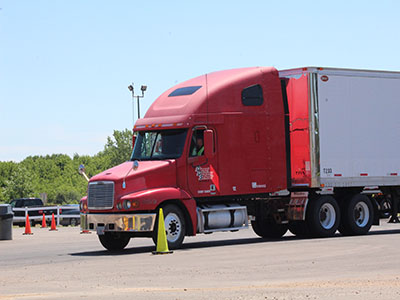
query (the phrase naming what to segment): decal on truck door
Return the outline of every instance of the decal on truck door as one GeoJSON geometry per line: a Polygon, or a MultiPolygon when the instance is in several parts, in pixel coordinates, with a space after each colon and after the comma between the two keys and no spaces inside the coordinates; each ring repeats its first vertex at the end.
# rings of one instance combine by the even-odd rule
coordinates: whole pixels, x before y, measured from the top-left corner
{"type": "Polygon", "coordinates": [[[195,169],[196,175],[199,181],[201,181],[212,180],[214,177],[214,172],[211,171],[209,167],[202,168],[201,166],[196,166],[195,169]]]}

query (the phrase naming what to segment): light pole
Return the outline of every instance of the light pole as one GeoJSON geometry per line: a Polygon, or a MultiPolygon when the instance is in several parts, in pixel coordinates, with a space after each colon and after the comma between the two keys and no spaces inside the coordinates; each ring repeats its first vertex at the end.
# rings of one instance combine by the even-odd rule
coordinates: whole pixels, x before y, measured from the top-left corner
{"type": "MultiPolygon", "coordinates": [[[[141,87],[142,95],[136,95],[135,97],[134,90],[134,83],[132,83],[132,84],[128,86],[128,88],[132,95],[132,102],[133,120],[134,118],[134,99],[136,96],[137,100],[137,107],[138,113],[137,111],[138,116],[138,120],[140,117],[140,108],[139,99],[144,97],[144,93],[147,89],[147,87],[146,85],[142,85],[141,87]]],[[[134,123],[134,120],[133,121],[134,123]]]]}

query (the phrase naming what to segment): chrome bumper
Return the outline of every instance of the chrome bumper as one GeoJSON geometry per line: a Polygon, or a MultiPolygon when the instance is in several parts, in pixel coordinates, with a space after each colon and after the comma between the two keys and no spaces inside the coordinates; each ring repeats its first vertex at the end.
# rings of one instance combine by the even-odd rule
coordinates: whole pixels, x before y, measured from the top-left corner
{"type": "Polygon", "coordinates": [[[102,231],[123,232],[149,232],[153,231],[156,218],[156,213],[152,214],[81,214],[81,229],[84,230],[97,231],[98,233],[100,229],[102,231]]]}

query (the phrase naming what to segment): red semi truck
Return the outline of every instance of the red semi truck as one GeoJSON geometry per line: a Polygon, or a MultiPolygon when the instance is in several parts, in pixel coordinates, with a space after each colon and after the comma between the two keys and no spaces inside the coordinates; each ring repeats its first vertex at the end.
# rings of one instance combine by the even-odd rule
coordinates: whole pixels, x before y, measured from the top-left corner
{"type": "Polygon", "coordinates": [[[344,235],[366,234],[372,225],[379,225],[379,206],[372,194],[379,193],[393,201],[392,219],[397,222],[397,205],[400,189],[400,140],[399,136],[400,124],[400,73],[390,72],[310,67],[280,71],[271,67],[255,67],[214,72],[192,79],[172,87],[155,100],[143,118],[134,125],[135,141],[131,160],[92,177],[88,186],[88,195],[81,200],[81,225],[83,230],[97,231],[102,246],[110,250],[122,250],[132,237],[156,237],[158,210],[163,207],[168,244],[171,249],[180,248],[185,236],[222,231],[236,231],[251,226],[257,235],[266,238],[279,238],[289,230],[296,235],[326,237],[334,235],[337,230],[344,235]]]}

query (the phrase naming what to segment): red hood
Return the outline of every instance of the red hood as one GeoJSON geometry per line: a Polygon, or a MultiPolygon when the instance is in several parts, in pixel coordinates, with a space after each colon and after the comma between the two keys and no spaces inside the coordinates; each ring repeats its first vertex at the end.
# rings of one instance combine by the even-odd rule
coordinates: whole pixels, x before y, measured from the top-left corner
{"type": "Polygon", "coordinates": [[[159,187],[167,187],[176,186],[176,173],[175,160],[164,160],[162,161],[140,161],[139,166],[136,170],[132,170],[133,162],[129,161],[114,167],[94,176],[90,180],[90,182],[97,181],[114,181],[115,185],[115,191],[117,198],[126,194],[137,191],[159,187]],[[125,177],[125,188],[122,187],[123,180],[125,177]]]}

